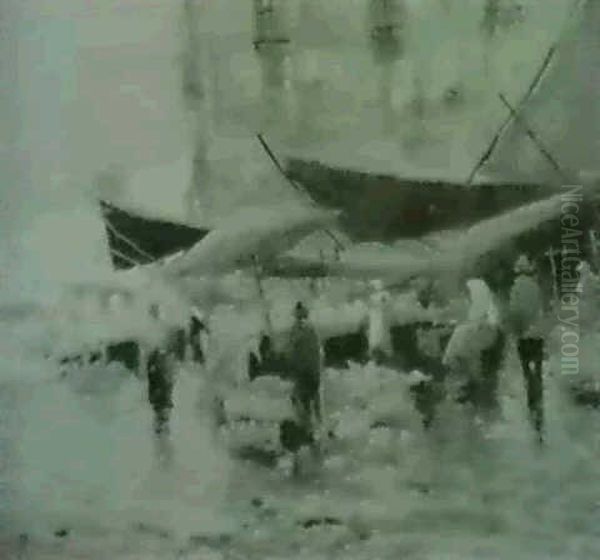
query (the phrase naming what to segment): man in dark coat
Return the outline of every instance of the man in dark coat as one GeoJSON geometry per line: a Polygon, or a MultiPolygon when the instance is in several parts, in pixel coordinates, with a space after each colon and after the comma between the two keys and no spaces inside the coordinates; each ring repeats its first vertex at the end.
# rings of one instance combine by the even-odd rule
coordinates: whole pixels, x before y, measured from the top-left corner
{"type": "MultiPolygon", "coordinates": [[[[169,423],[171,411],[173,407],[173,382],[172,359],[169,355],[171,350],[169,342],[163,347],[157,346],[150,351],[147,359],[146,366],[148,385],[148,399],[154,413],[153,428],[159,459],[164,462],[170,461],[172,452],[169,440],[169,423]]],[[[160,311],[158,306],[151,306],[150,313],[153,319],[160,322],[160,311]]]]}
{"type": "Polygon", "coordinates": [[[543,365],[544,353],[543,322],[543,299],[541,289],[535,277],[535,269],[526,256],[520,256],[515,265],[515,271],[516,277],[510,293],[510,315],[513,331],[517,339],[518,352],[525,381],[528,407],[531,421],[540,441],[543,440],[544,421],[543,398],[543,365]]]}
{"type": "Polygon", "coordinates": [[[308,319],[308,309],[299,301],[294,309],[295,321],[290,333],[288,352],[288,361],[292,380],[294,387],[292,398],[296,407],[302,424],[309,427],[312,423],[312,414],[319,423],[321,419],[320,399],[321,353],[319,338],[313,326],[308,319]]]}

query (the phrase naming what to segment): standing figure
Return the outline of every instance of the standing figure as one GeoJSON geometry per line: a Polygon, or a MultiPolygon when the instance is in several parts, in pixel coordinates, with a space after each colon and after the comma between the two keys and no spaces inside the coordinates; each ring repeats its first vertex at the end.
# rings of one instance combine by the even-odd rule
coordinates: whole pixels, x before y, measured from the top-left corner
{"type": "Polygon", "coordinates": [[[369,321],[368,336],[370,357],[377,363],[381,364],[390,359],[393,353],[390,326],[390,310],[391,298],[389,293],[385,290],[381,281],[377,280],[371,284],[373,291],[370,298],[369,321]]]}
{"type": "Polygon", "coordinates": [[[149,353],[147,364],[148,388],[148,399],[154,411],[154,431],[156,435],[169,434],[169,424],[170,412],[173,407],[172,397],[173,387],[173,382],[170,370],[169,358],[167,352],[161,348],[156,348],[149,353]]]}
{"type": "Polygon", "coordinates": [[[205,353],[205,342],[204,338],[207,332],[206,324],[203,316],[199,310],[195,309],[190,319],[189,330],[189,341],[191,352],[191,360],[196,363],[204,363],[206,358],[205,353]]]}
{"type": "Polygon", "coordinates": [[[544,418],[543,401],[543,375],[542,368],[544,353],[544,342],[541,326],[543,315],[543,299],[541,289],[537,281],[534,277],[534,268],[526,256],[522,254],[516,262],[514,269],[516,277],[510,293],[510,318],[513,332],[517,340],[518,353],[521,364],[526,386],[528,408],[531,421],[540,441],[543,441],[544,418]]]}
{"type": "MultiPolygon", "coordinates": [[[[149,352],[147,360],[148,399],[153,411],[153,428],[158,457],[163,462],[169,462],[172,454],[169,437],[170,433],[169,424],[170,416],[173,405],[173,379],[172,362],[169,357],[169,349],[157,346],[149,352]]],[[[151,315],[155,320],[160,321],[160,312],[158,306],[153,305],[150,311],[151,315]]]]}
{"type": "Polygon", "coordinates": [[[443,361],[453,375],[467,379],[460,391],[458,402],[471,404],[479,412],[492,412],[497,406],[498,369],[500,368],[504,345],[504,338],[500,325],[500,316],[492,292],[482,279],[469,279],[466,285],[469,295],[469,309],[467,319],[456,327],[447,345],[443,361]]]}
{"type": "Polygon", "coordinates": [[[290,333],[288,352],[288,361],[293,384],[293,393],[292,398],[297,411],[301,425],[306,428],[311,429],[313,424],[313,414],[317,422],[321,422],[320,392],[321,370],[321,350],[318,336],[313,326],[309,321],[309,314],[307,308],[299,301],[294,309],[295,321],[290,333]]]}

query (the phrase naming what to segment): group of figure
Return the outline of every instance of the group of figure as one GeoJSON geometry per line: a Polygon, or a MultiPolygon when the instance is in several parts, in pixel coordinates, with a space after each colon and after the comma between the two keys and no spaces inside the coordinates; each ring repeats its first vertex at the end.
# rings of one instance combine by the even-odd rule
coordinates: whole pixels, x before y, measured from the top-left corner
{"type": "MultiPolygon", "coordinates": [[[[477,277],[466,282],[468,311],[464,320],[459,321],[443,347],[438,364],[430,363],[432,371],[423,371],[429,378],[414,388],[417,408],[423,413],[425,426],[429,427],[435,418],[435,408],[443,399],[450,399],[469,407],[479,417],[493,417],[498,411],[499,377],[509,339],[514,340],[522,371],[527,404],[531,423],[540,442],[544,440],[544,383],[543,365],[545,352],[544,331],[545,303],[535,267],[527,257],[521,255],[514,265],[514,278],[507,303],[503,306],[484,280],[477,277]]],[[[249,357],[249,374],[251,379],[267,374],[276,374],[291,381],[294,416],[280,424],[280,440],[285,449],[294,453],[304,446],[317,448],[315,432],[322,421],[321,400],[321,374],[323,367],[323,348],[315,327],[310,321],[308,308],[301,302],[297,302],[293,310],[294,318],[285,349],[277,352],[269,336],[264,335],[260,341],[258,355],[251,353],[249,357]]],[[[150,351],[147,364],[148,398],[154,412],[154,432],[159,439],[167,435],[173,388],[172,367],[173,344],[150,351]]],[[[367,342],[369,359],[384,365],[394,350],[390,333],[389,316],[391,297],[381,283],[373,284],[369,317],[364,334],[367,342]]],[[[203,359],[199,336],[206,328],[198,317],[192,319],[188,334],[193,360],[203,359]]]]}
{"type": "Polygon", "coordinates": [[[483,279],[472,279],[467,282],[470,306],[466,320],[457,326],[446,348],[443,361],[448,370],[449,379],[454,382],[454,396],[457,401],[470,407],[480,416],[491,416],[498,411],[498,396],[499,374],[503,362],[507,340],[512,337],[515,342],[524,379],[530,418],[539,440],[543,442],[544,432],[543,382],[544,340],[544,300],[535,268],[528,258],[522,255],[516,262],[514,269],[515,276],[505,310],[502,314],[497,299],[483,279]]]}
{"type": "MultiPolygon", "coordinates": [[[[507,340],[514,339],[522,370],[529,414],[538,439],[542,442],[544,435],[543,380],[544,342],[544,300],[534,266],[527,257],[521,255],[514,265],[514,279],[507,304],[502,306],[483,279],[475,278],[466,282],[468,309],[465,319],[457,324],[440,356],[439,367],[432,371],[423,371],[429,378],[414,389],[417,408],[423,413],[426,428],[434,421],[436,406],[443,400],[449,398],[472,409],[477,416],[492,418],[498,411],[499,375],[506,352],[507,340]]],[[[275,352],[268,337],[263,337],[260,347],[260,359],[252,354],[250,358],[250,376],[254,377],[265,371],[285,371],[293,386],[292,398],[297,413],[295,422],[302,428],[298,433],[299,441],[309,441],[313,433],[313,429],[321,420],[320,382],[322,363],[321,345],[315,329],[310,321],[306,307],[300,301],[295,308],[295,322],[290,332],[287,350],[281,356],[275,352]]],[[[373,285],[368,325],[365,335],[368,341],[368,357],[375,362],[385,364],[393,351],[389,322],[390,294],[378,283],[373,285]]],[[[288,422],[286,430],[293,429],[288,422]]]]}

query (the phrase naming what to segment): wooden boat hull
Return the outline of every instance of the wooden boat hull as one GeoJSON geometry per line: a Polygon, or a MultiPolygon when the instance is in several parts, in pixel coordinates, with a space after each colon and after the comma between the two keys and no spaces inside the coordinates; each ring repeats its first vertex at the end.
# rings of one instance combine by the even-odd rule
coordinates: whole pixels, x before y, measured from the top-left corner
{"type": "Polygon", "coordinates": [[[101,209],[106,228],[113,266],[117,269],[127,269],[139,264],[146,264],[190,248],[205,237],[209,230],[175,222],[145,217],[123,209],[105,201],[100,201],[101,209]]]}
{"type": "Polygon", "coordinates": [[[402,238],[414,238],[438,231],[468,225],[549,195],[547,188],[540,185],[475,185],[468,187],[463,184],[441,181],[425,181],[359,172],[331,167],[315,162],[291,158],[286,166],[290,177],[302,184],[318,204],[341,211],[341,220],[346,232],[357,241],[391,241],[402,238]]]}

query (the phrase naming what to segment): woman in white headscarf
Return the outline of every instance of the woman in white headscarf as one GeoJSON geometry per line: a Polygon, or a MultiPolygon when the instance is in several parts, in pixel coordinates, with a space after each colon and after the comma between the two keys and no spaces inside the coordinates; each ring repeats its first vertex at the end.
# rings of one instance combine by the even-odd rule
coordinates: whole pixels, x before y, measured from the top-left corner
{"type": "Polygon", "coordinates": [[[500,314],[494,296],[485,281],[478,278],[469,280],[466,284],[469,295],[469,308],[466,320],[457,326],[447,346],[443,361],[450,371],[451,376],[461,385],[461,395],[458,402],[470,402],[478,407],[493,408],[496,403],[497,375],[503,351],[504,339],[501,328],[500,314]]]}

